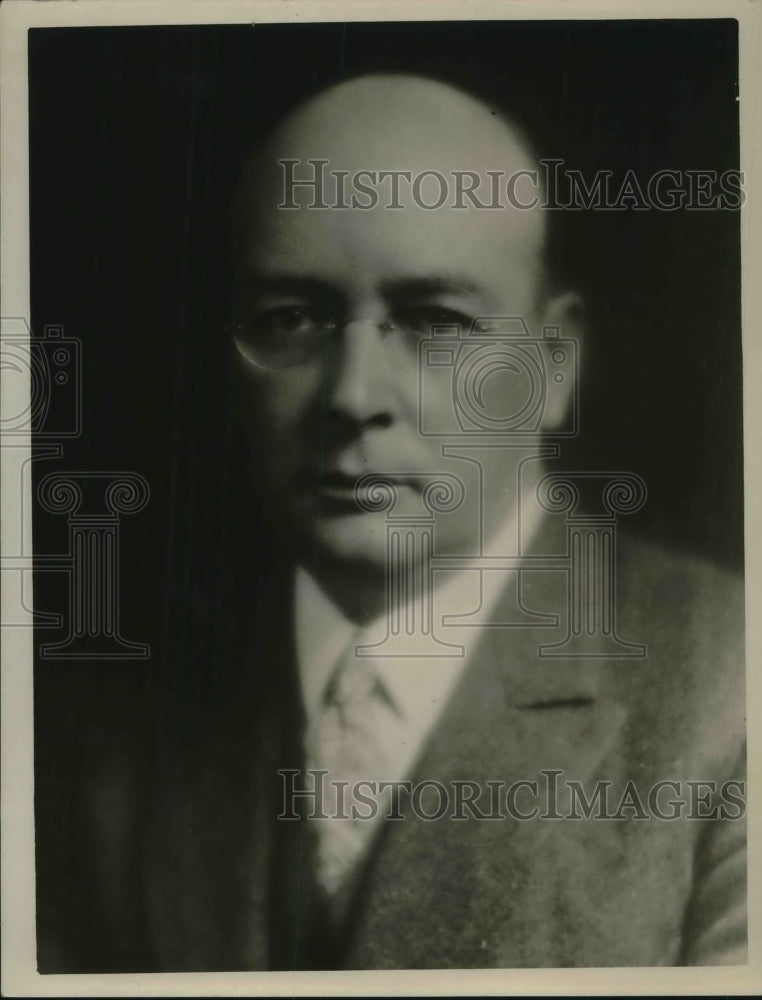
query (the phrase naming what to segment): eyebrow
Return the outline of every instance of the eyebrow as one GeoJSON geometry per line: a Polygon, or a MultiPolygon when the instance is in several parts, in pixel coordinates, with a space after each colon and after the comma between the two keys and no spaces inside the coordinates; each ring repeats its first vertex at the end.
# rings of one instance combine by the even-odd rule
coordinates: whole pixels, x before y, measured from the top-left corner
{"type": "Polygon", "coordinates": [[[389,297],[410,298],[443,295],[453,295],[461,297],[466,297],[480,294],[483,290],[481,286],[470,279],[457,275],[431,275],[433,276],[410,277],[396,279],[383,283],[382,289],[389,297]]]}

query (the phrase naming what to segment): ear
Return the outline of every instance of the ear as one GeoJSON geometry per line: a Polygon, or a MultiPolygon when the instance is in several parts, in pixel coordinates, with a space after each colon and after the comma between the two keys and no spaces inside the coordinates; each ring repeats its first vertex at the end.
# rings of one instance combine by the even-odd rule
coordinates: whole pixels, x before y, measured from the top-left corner
{"type": "Polygon", "coordinates": [[[586,326],[584,302],[581,296],[573,291],[566,291],[548,299],[540,313],[543,332],[543,356],[548,374],[548,390],[542,426],[542,431],[551,431],[567,424],[579,390],[578,379],[586,326]],[[545,337],[545,330],[549,327],[558,329],[557,337],[545,337]],[[557,357],[561,360],[553,359],[558,351],[557,357]]]}

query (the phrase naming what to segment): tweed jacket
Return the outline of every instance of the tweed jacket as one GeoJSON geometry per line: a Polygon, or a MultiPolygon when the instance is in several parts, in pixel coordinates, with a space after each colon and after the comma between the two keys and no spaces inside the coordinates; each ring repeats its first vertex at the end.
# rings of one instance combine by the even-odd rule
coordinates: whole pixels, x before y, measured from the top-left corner
{"type": "Polygon", "coordinates": [[[427,819],[408,811],[402,821],[383,820],[339,938],[326,939],[313,878],[310,820],[282,821],[284,781],[278,770],[304,768],[300,737],[304,720],[296,683],[288,574],[259,588],[259,608],[236,639],[195,649],[205,667],[161,693],[144,681],[120,692],[126,673],[113,674],[96,736],[82,734],[81,713],[72,717],[66,754],[80,762],[64,769],[61,752],[40,757],[47,795],[37,808],[50,832],[37,847],[40,971],[187,971],[208,970],[709,965],[745,962],[744,690],[742,593],[736,579],[696,560],[629,539],[619,545],[616,579],[617,631],[623,640],[644,644],[645,657],[619,660],[606,652],[575,659],[540,657],[537,647],[563,636],[568,617],[564,573],[527,571],[507,585],[495,621],[509,621],[518,603],[539,613],[559,613],[558,627],[485,629],[462,678],[418,758],[412,781],[473,782],[481,789],[514,787],[513,812],[488,819],[473,815],[427,819]],[[590,802],[607,789],[607,806],[590,802]]]}

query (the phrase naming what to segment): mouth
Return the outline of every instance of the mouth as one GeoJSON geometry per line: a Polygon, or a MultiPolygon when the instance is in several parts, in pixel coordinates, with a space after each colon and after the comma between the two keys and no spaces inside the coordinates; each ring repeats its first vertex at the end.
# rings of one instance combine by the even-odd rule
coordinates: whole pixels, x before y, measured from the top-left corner
{"type": "Polygon", "coordinates": [[[321,500],[324,506],[359,512],[368,505],[372,505],[377,489],[373,482],[383,481],[392,485],[397,492],[416,488],[409,478],[381,472],[369,473],[367,469],[354,475],[337,470],[327,471],[319,478],[318,487],[321,500]],[[373,480],[358,486],[358,481],[372,476],[373,480]]]}

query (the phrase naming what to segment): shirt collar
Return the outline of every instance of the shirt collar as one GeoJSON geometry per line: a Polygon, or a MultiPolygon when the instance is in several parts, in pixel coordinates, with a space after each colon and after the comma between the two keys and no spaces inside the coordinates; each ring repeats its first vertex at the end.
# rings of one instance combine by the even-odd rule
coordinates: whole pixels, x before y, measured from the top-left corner
{"type": "MultiPolygon", "coordinates": [[[[350,621],[303,567],[298,566],[295,579],[295,613],[296,647],[303,699],[308,718],[313,718],[318,711],[327,685],[338,662],[352,643],[363,645],[381,642],[387,633],[385,613],[360,629],[350,621]]],[[[411,658],[387,657],[373,658],[374,665],[387,694],[400,712],[416,716],[433,712],[433,705],[441,705],[467,663],[468,657],[425,658],[415,656],[416,635],[412,635],[410,647],[411,658]]],[[[481,593],[476,560],[469,562],[438,585],[435,572],[434,608],[436,622],[444,614],[458,614],[471,607],[479,606],[465,631],[467,645],[473,648],[485,622],[489,621],[501,588],[494,586],[489,589],[487,598],[480,601],[481,593]]],[[[491,551],[515,551],[518,534],[518,519],[515,511],[501,526],[489,542],[491,551]]],[[[521,537],[523,551],[529,546],[541,519],[541,511],[535,504],[522,503],[521,537]]],[[[456,628],[449,629],[441,638],[456,641],[456,628]]]]}
{"type": "Polygon", "coordinates": [[[298,566],[295,579],[295,634],[297,659],[304,705],[308,718],[314,717],[336,664],[348,647],[356,632],[356,628],[317,584],[315,580],[302,566],[298,566]]]}

